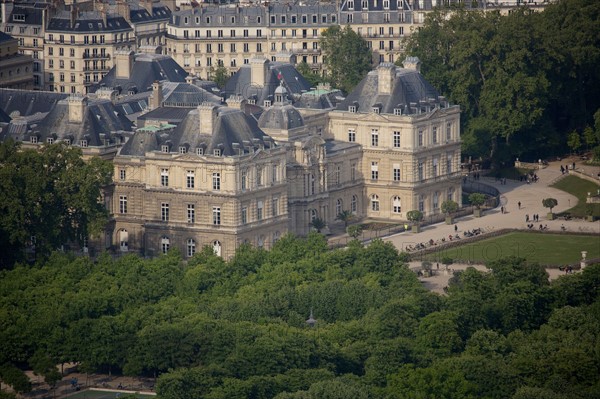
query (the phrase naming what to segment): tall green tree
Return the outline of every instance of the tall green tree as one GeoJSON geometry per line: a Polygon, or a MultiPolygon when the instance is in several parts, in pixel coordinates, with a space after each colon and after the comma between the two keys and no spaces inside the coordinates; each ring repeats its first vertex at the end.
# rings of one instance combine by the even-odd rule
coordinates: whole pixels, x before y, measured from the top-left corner
{"type": "Polygon", "coordinates": [[[19,144],[10,139],[0,144],[0,251],[4,256],[0,260],[5,266],[15,260],[10,258],[11,254],[19,258],[28,244],[35,244],[36,255],[44,255],[68,242],[81,242],[92,234],[99,233],[108,219],[108,213],[101,200],[101,189],[112,181],[112,163],[93,157],[87,162],[82,159],[81,150],[61,144],[43,145],[40,150],[21,150],[19,144]]]}
{"type": "Polygon", "coordinates": [[[338,25],[333,25],[324,31],[321,35],[320,46],[325,55],[324,62],[326,69],[326,76],[333,86],[342,90],[348,93],[361,81],[372,68],[372,52],[363,38],[351,29],[349,25],[343,28],[338,25]]]}

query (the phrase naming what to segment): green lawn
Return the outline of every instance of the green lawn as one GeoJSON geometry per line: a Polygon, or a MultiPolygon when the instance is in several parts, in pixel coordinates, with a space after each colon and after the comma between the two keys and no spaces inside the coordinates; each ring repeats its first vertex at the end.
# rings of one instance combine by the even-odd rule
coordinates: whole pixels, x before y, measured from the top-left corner
{"type": "MultiPolygon", "coordinates": [[[[586,201],[588,192],[595,194],[600,187],[592,182],[572,175],[570,175],[556,182],[552,187],[556,188],[569,193],[577,197],[580,202],[574,207],[562,213],[569,213],[573,216],[582,218],[586,216],[586,201]]],[[[600,217],[600,204],[596,203],[597,204],[591,204],[593,208],[593,215],[596,217],[600,217]]]]}
{"type": "Polygon", "coordinates": [[[559,265],[575,263],[581,259],[581,251],[587,250],[589,259],[600,257],[600,237],[594,236],[555,234],[542,234],[522,232],[516,232],[441,251],[424,257],[432,261],[439,261],[444,257],[449,257],[457,262],[470,261],[476,263],[483,263],[509,256],[516,256],[525,258],[529,261],[547,265],[559,265]]]}
{"type": "MultiPolygon", "coordinates": [[[[67,397],[70,399],[110,399],[130,397],[134,393],[121,393],[101,391],[89,390],[83,390],[67,397]]],[[[155,399],[158,397],[154,395],[143,395],[136,392],[135,397],[139,399],[155,399]]]]}

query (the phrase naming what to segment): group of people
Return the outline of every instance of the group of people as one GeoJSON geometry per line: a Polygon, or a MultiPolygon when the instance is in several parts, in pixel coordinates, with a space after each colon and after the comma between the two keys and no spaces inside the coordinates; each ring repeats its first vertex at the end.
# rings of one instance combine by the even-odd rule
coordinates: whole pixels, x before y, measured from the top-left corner
{"type": "MultiPolygon", "coordinates": [[[[569,172],[569,166],[568,164],[564,166],[562,165],[560,165],[561,174],[565,175],[564,174],[566,173],[567,175],[569,172]]],[[[575,170],[576,165],[574,161],[572,164],[572,170],[575,170]]]]}
{"type": "MultiPolygon", "coordinates": [[[[531,218],[531,221],[535,222],[539,222],[539,214],[533,214],[531,218]]],[[[529,214],[526,214],[525,216],[526,222],[527,224],[530,220],[530,218],[529,214]]]]}

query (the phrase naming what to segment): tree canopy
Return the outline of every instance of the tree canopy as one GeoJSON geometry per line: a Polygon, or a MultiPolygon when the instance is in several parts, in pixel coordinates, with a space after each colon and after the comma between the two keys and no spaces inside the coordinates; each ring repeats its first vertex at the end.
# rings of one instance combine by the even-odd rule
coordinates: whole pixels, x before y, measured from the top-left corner
{"type": "Polygon", "coordinates": [[[426,291],[393,245],[376,239],[366,247],[354,240],[346,249],[328,250],[323,236],[313,232],[306,238],[283,236],[270,252],[244,245],[230,261],[224,261],[207,248],[185,263],[175,251],[151,260],[129,255],[116,259],[103,254],[96,261],[58,252],[36,266],[20,266],[0,272],[0,379],[23,393],[30,388],[19,367],[28,366],[51,380],[56,364],[78,361],[83,371],[157,376],[156,390],[161,398],[382,398],[476,398],[493,399],[543,397],[590,398],[600,395],[600,360],[596,348],[600,333],[600,265],[588,266],[584,271],[550,282],[543,268],[514,257],[489,263],[490,273],[469,269],[452,277],[445,297],[426,291]],[[311,313],[316,321],[313,327],[306,322],[311,313]]]}
{"type": "Polygon", "coordinates": [[[101,188],[111,182],[112,164],[95,157],[87,161],[83,160],[79,149],[61,144],[43,145],[39,151],[30,149],[22,150],[19,144],[11,140],[0,143],[0,254],[0,265],[7,265],[23,256],[23,251],[27,246],[34,245],[37,255],[47,253],[69,242],[82,242],[91,234],[100,232],[108,219],[108,213],[101,199],[101,188]]]}
{"type": "Polygon", "coordinates": [[[547,6],[543,12],[533,12],[524,6],[504,16],[497,12],[456,9],[442,9],[428,14],[423,28],[406,39],[407,53],[421,58],[423,75],[441,92],[463,108],[463,137],[465,154],[491,157],[496,162],[511,161],[516,157],[542,158],[552,153],[562,153],[572,130],[582,132],[587,125],[594,125],[593,115],[600,107],[600,100],[594,91],[600,84],[600,71],[597,67],[600,56],[600,4],[593,0],[563,0],[547,6]]]}
{"type": "Polygon", "coordinates": [[[338,25],[332,25],[321,33],[320,46],[325,55],[324,62],[326,69],[326,76],[333,86],[347,93],[349,93],[366,75],[372,68],[372,52],[368,47],[367,42],[359,35],[351,29],[349,25],[343,28],[338,25]]]}

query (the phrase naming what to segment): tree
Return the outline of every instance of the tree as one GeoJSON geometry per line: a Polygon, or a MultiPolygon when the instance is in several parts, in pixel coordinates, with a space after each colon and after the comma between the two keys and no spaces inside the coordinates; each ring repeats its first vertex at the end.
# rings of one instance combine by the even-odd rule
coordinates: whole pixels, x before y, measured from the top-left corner
{"type": "Polygon", "coordinates": [[[588,150],[594,146],[597,142],[597,137],[596,133],[592,127],[588,126],[587,125],[583,132],[583,136],[586,147],[588,150]]]}
{"type": "Polygon", "coordinates": [[[209,72],[209,76],[211,80],[212,80],[216,83],[219,88],[223,88],[225,85],[230,76],[229,72],[226,67],[222,64],[219,64],[217,68],[215,69],[211,68],[209,72]]]}
{"type": "Polygon", "coordinates": [[[343,210],[336,216],[336,220],[340,220],[344,223],[344,227],[346,228],[348,227],[348,223],[354,218],[354,214],[351,211],[347,210],[343,210]]]}
{"type": "Polygon", "coordinates": [[[309,65],[304,61],[300,62],[302,63],[297,64],[296,68],[298,72],[302,74],[302,76],[312,85],[310,86],[316,87],[320,83],[324,81],[324,78],[317,72],[313,71],[309,65]]]}
{"type": "Polygon", "coordinates": [[[441,205],[441,210],[448,215],[450,215],[458,210],[459,206],[458,203],[452,200],[445,200],[441,205]]]}
{"type": "Polygon", "coordinates": [[[481,193],[470,193],[468,197],[469,203],[470,203],[478,209],[485,203],[485,195],[481,193]]]}
{"type": "Polygon", "coordinates": [[[108,219],[108,213],[101,200],[101,189],[111,182],[113,170],[111,163],[95,157],[86,162],[83,158],[80,150],[62,143],[42,146],[39,151],[27,149],[21,150],[20,145],[10,139],[0,144],[0,251],[5,257],[0,258],[0,263],[8,264],[15,259],[9,259],[10,255],[18,258],[23,256],[23,251],[26,247],[35,243],[36,256],[44,256],[67,242],[77,242],[81,243],[91,235],[100,233],[108,219]]]}
{"type": "Polygon", "coordinates": [[[342,90],[348,93],[362,80],[371,69],[372,63],[372,53],[364,39],[351,29],[349,25],[342,29],[339,25],[332,25],[322,33],[320,41],[320,46],[325,55],[324,60],[328,80],[330,80],[333,86],[342,90]]]}
{"type": "Polygon", "coordinates": [[[356,225],[348,226],[347,228],[347,232],[349,236],[355,239],[357,239],[362,233],[363,228],[362,227],[360,224],[354,224],[356,225]]]}
{"type": "Polygon", "coordinates": [[[324,220],[320,218],[317,217],[310,222],[310,226],[315,229],[318,233],[321,233],[321,230],[326,227],[326,224],[324,220]]]}
{"type": "Polygon", "coordinates": [[[569,135],[568,137],[567,144],[571,150],[571,151],[576,153],[581,147],[581,139],[579,133],[575,130],[573,130],[569,135]]]}
{"type": "Polygon", "coordinates": [[[542,200],[542,203],[543,207],[548,208],[550,209],[550,213],[552,213],[553,208],[557,206],[558,205],[558,201],[556,199],[552,198],[546,198],[542,200]]]}
{"type": "Polygon", "coordinates": [[[412,210],[407,212],[407,219],[413,223],[414,224],[418,224],[423,218],[423,213],[418,210],[412,210]]]}

